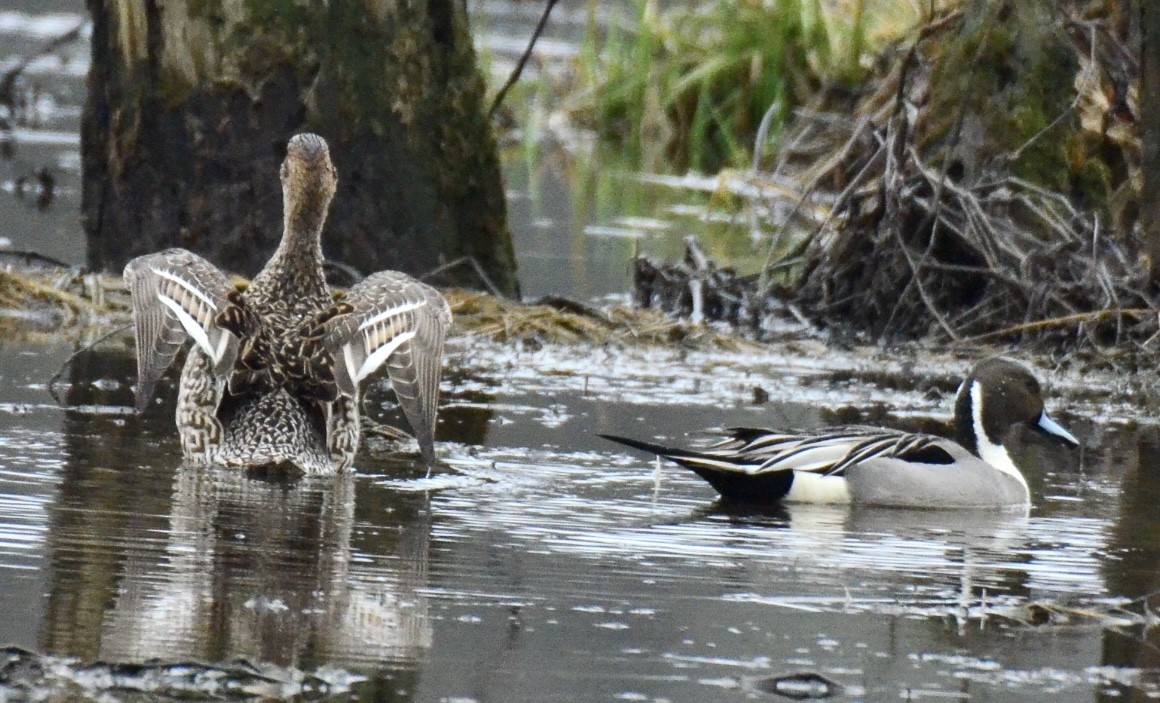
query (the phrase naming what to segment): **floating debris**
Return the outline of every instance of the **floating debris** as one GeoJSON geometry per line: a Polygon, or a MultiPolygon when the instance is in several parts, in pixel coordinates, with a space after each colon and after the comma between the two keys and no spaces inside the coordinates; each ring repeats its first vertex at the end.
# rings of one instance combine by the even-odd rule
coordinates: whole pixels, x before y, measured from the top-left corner
{"type": "Polygon", "coordinates": [[[606,309],[600,309],[565,298],[548,297],[531,304],[523,304],[477,292],[453,290],[444,292],[453,310],[455,328],[460,331],[483,336],[502,342],[520,341],[532,345],[545,343],[568,344],[586,343],[601,344],[674,344],[692,347],[718,348],[731,351],[756,350],[760,346],[729,330],[718,330],[698,324],[677,320],[654,309],[636,309],[617,306],[606,309]]]}
{"type": "Polygon", "coordinates": [[[270,665],[256,665],[243,660],[217,665],[194,662],[166,662],[151,660],[140,663],[105,662],[82,663],[75,659],[40,654],[14,646],[0,649],[0,700],[60,700],[78,697],[99,700],[112,693],[146,693],[151,700],[205,698],[220,700],[277,699],[316,700],[349,691],[351,686],[365,678],[342,670],[326,668],[313,673],[270,665]]]}
{"type": "Polygon", "coordinates": [[[841,694],[844,689],[841,685],[820,674],[813,672],[804,672],[766,678],[755,682],[755,688],[766,693],[772,693],[793,700],[819,700],[833,697],[841,694]]]}
{"type": "Polygon", "coordinates": [[[47,167],[42,167],[31,174],[19,177],[14,184],[15,195],[19,198],[23,198],[27,195],[35,195],[37,208],[41,210],[47,209],[53,202],[55,195],[55,178],[47,167]]]}
{"type": "Polygon", "coordinates": [[[741,277],[731,268],[718,268],[704,253],[693,237],[685,239],[686,255],[683,261],[670,264],[655,261],[645,257],[637,257],[633,263],[634,298],[637,305],[645,309],[654,308],[689,318],[695,325],[708,321],[722,321],[734,324],[741,324],[755,287],[756,277],[741,277]]]}

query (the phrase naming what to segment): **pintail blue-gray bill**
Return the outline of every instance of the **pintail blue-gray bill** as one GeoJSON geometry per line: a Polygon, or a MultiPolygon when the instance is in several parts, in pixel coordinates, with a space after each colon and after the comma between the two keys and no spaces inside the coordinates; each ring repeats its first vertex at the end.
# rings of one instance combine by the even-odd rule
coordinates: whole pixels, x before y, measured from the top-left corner
{"type": "Polygon", "coordinates": [[[668,459],[695,472],[729,501],[766,505],[782,502],[834,503],[921,508],[997,508],[1029,505],[1030,494],[1026,480],[1004,445],[1004,439],[1013,426],[1023,425],[1075,448],[1081,443],[1046,413],[1039,383],[1027,367],[1009,359],[993,358],[978,362],[960,386],[954,403],[953,440],[935,435],[867,426],[844,426],[795,431],[739,427],[726,429],[722,439],[702,449],[683,449],[615,435],[600,435],[606,439],[668,459]]]}

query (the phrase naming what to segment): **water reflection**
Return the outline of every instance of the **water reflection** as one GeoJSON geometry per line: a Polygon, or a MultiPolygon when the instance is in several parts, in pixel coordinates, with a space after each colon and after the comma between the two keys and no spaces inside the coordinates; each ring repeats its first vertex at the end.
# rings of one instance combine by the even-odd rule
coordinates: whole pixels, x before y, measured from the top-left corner
{"type": "Polygon", "coordinates": [[[1140,621],[1104,631],[1102,665],[1140,670],[1142,674],[1133,686],[1117,686],[1098,700],[1153,700],[1160,695],[1160,628],[1155,627],[1154,617],[1160,606],[1160,509],[1160,427],[1146,426],[1132,436],[1123,437],[1119,447],[1124,465],[1133,469],[1122,472],[1119,515],[1112,529],[1104,571],[1109,591],[1132,601],[1124,606],[1131,613],[1143,616],[1140,621]]]}
{"type": "Polygon", "coordinates": [[[129,403],[130,387],[107,379],[130,377],[131,356],[114,353],[87,355],[77,360],[65,402],[76,409],[65,414],[66,457],[57,500],[50,510],[45,562],[50,575],[42,641],[47,652],[86,660],[143,661],[147,659],[225,661],[238,657],[308,670],[326,665],[365,670],[389,665],[394,676],[410,670],[433,642],[426,597],[431,513],[427,492],[386,492],[371,485],[368,477],[349,474],[303,480],[181,465],[173,435],[171,407],[157,407],[140,417],[122,417],[106,410],[129,403]],[[92,383],[96,368],[104,382],[92,383]]]}
{"type": "MultiPolygon", "coordinates": [[[[755,517],[731,505],[719,502],[704,517],[708,520],[725,520],[740,537],[755,529],[779,528],[781,532],[764,535],[783,562],[766,566],[768,572],[753,573],[751,568],[733,582],[737,590],[724,596],[726,601],[763,603],[784,610],[931,619],[938,623],[952,623],[959,636],[991,619],[1011,617],[1027,599],[1029,574],[1025,566],[1032,562],[1030,516],[1024,511],[943,511],[807,505],[786,505],[777,517],[755,517]],[[786,564],[792,573],[828,575],[803,590],[802,584],[752,591],[752,583],[780,584],[787,581],[786,564]]],[[[743,548],[744,539],[734,539],[730,546],[743,548]]]]}
{"type": "MultiPolygon", "coordinates": [[[[42,511],[3,515],[5,533],[36,531],[43,541],[19,561],[24,573],[43,573],[44,602],[22,590],[5,592],[41,631],[34,641],[0,619],[1,638],[89,662],[196,659],[219,662],[238,656],[305,670],[337,665],[372,677],[358,688],[361,698],[516,700],[704,699],[755,694],[767,678],[794,671],[815,671],[872,700],[895,697],[912,688],[984,698],[1082,700],[1118,688],[1108,672],[1126,672],[1122,691],[1142,691],[1156,644],[1137,619],[1118,626],[1094,616],[1034,625],[1027,606],[1035,601],[1097,616],[1154,588],[1160,528],[1150,508],[1160,496],[1155,431],[1103,431],[1074,422],[1091,448],[1084,458],[1036,441],[1009,444],[1033,485],[1032,513],[878,510],[794,505],[759,513],[716,504],[714,491],[687,471],[619,453],[594,434],[643,428],[670,438],[687,428],[729,424],[820,424],[853,392],[818,373],[789,373],[786,365],[744,356],[544,349],[524,354],[480,344],[458,355],[448,376],[440,451],[455,470],[415,476],[409,455],[364,452],[356,476],[290,482],[182,467],[174,437],[171,403],[138,417],[122,414],[132,401],[132,358],[126,353],[84,355],[75,361],[65,400],[72,409],[0,414],[0,456],[23,473],[49,476],[42,511]],[[753,383],[795,402],[751,404],[753,383]]],[[[944,400],[869,382],[857,384],[858,406],[914,408],[912,419],[843,413],[843,421],[928,422],[944,400]]],[[[5,400],[14,404],[43,396],[43,387],[16,383],[5,400]]],[[[19,491],[14,474],[0,474],[2,500],[19,491]]],[[[34,366],[35,354],[13,357],[34,366]]]]}
{"type": "Polygon", "coordinates": [[[362,667],[384,661],[416,659],[432,642],[426,602],[418,591],[425,585],[429,526],[415,515],[429,515],[424,494],[407,496],[392,512],[398,518],[397,551],[391,555],[396,569],[389,572],[352,568],[351,536],[354,523],[354,479],[351,475],[288,484],[254,479],[237,472],[183,468],[177,473],[164,553],[144,551],[129,554],[113,603],[102,619],[101,657],[136,662],[165,651],[168,659],[191,657],[217,662],[236,656],[309,670],[331,661],[362,667]]]}

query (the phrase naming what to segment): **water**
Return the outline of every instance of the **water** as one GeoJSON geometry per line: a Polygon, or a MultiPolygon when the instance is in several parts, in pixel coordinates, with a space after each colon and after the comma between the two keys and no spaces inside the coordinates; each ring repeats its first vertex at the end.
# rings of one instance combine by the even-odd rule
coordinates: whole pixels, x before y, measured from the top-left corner
{"type": "MultiPolygon", "coordinates": [[[[821,362],[666,350],[514,349],[460,336],[451,345],[439,437],[447,467],[427,477],[414,457],[371,443],[354,476],[287,482],[181,467],[171,422],[172,386],[160,389],[169,404],[131,417],[131,360],[123,349],[82,356],[61,390],[68,409],[55,406],[43,385],[72,348],[8,345],[0,417],[0,582],[8,616],[0,621],[0,640],[83,661],[230,661],[237,657],[309,671],[331,666],[366,677],[352,689],[375,700],[747,700],[778,675],[814,671],[841,685],[850,701],[948,695],[976,700],[1083,700],[1148,684],[1151,633],[1133,600],[1153,592],[1159,536],[1156,429],[1089,422],[1085,405],[1052,408],[1090,447],[1081,454],[1031,439],[1014,444],[1013,454],[1028,470],[1035,506],[1030,515],[798,507],[746,512],[715,504],[713,491],[688,472],[622,453],[594,433],[615,431],[685,440],[680,429],[761,422],[808,426],[852,418],[916,426],[946,418],[949,384],[941,378],[899,391],[899,364],[834,356],[821,362]],[[754,384],[783,401],[753,405],[754,384]],[[873,410],[855,417],[847,407],[853,399],[873,410]]],[[[367,400],[377,418],[398,422],[399,414],[380,385],[367,400]]]]}
{"type": "MultiPolygon", "coordinates": [[[[360,698],[381,701],[776,701],[777,676],[814,672],[840,685],[839,700],[1087,701],[1160,695],[1154,621],[1160,552],[1160,433],[1133,404],[1087,400],[1079,377],[1051,379],[1065,398],[1048,400],[1054,415],[1086,442],[1082,453],[1018,437],[1011,452],[1028,470],[1034,505],[1029,515],[803,507],[746,512],[718,505],[711,489],[686,471],[626,453],[594,436],[600,431],[687,441],[686,429],[731,425],[809,426],[862,420],[918,428],[945,421],[962,363],[923,361],[934,373],[917,384],[906,382],[911,361],[800,343],[757,356],[693,350],[500,346],[460,334],[450,342],[438,449],[447,466],[427,476],[410,453],[369,441],[353,476],[291,482],[182,467],[172,424],[173,377],[158,390],[165,402],[141,417],[131,416],[133,368],[124,337],[77,358],[51,396],[47,382],[75,349],[65,342],[3,342],[0,359],[0,640],[57,657],[52,671],[73,688],[33,690],[29,698],[121,697],[88,662],[248,661],[340,681],[360,698]]],[[[552,157],[554,148],[516,144],[506,154],[525,291],[597,297],[626,289],[624,259],[636,245],[675,250],[686,231],[705,227],[667,191],[623,192],[633,176],[552,157]]],[[[28,78],[43,85],[41,122],[17,135],[17,160],[0,162],[0,232],[12,245],[79,263],[79,167],[74,136],[86,51],[71,46],[36,63],[28,78]],[[45,211],[14,193],[15,179],[44,165],[57,173],[58,196],[45,211]]],[[[82,19],[78,2],[10,2],[0,10],[0,59],[7,64],[82,19]]],[[[366,402],[376,420],[402,423],[384,387],[375,384],[366,402]]],[[[710,247],[741,253],[749,244],[726,233],[710,247]]],[[[15,698],[8,671],[0,665],[0,698],[15,698]]]]}
{"type": "MultiPolygon", "coordinates": [[[[590,158],[562,145],[579,137],[571,131],[547,126],[549,107],[535,110],[529,138],[509,134],[501,140],[510,227],[514,238],[523,293],[530,300],[546,295],[570,295],[584,300],[624,293],[630,284],[629,259],[636,250],[668,258],[682,255],[684,236],[697,231],[707,252],[721,261],[754,267],[754,253],[765,253],[746,235],[745,214],[734,205],[709,204],[715,185],[711,178],[700,186],[702,193],[653,182],[619,164],[611,149],[590,158]]],[[[89,60],[87,25],[79,41],[65,44],[33,61],[22,74],[21,85],[33,106],[12,134],[14,156],[0,161],[0,250],[33,251],[72,265],[86,261],[80,217],[81,182],[79,124],[89,60]],[[32,185],[36,172],[46,168],[55,179],[52,204],[40,208],[32,185]],[[23,194],[17,192],[20,180],[28,184],[23,194]]],[[[85,21],[84,4],[78,0],[7,0],[0,5],[0,73],[85,21]]],[[[473,9],[480,25],[496,29],[478,41],[498,76],[506,77],[539,16],[518,4],[494,3],[473,9]]],[[[587,14],[561,6],[554,10],[552,27],[573,37],[563,50],[559,41],[540,44],[537,62],[565,61],[573,54],[587,14]]]]}
{"type": "MultiPolygon", "coordinates": [[[[89,59],[86,31],[83,41],[68,43],[46,55],[34,59],[21,74],[17,86],[28,99],[28,110],[16,119],[5,113],[4,120],[14,122],[14,131],[0,135],[0,140],[12,144],[12,157],[0,160],[0,249],[30,250],[74,265],[84,262],[84,252],[80,221],[79,120],[89,59]],[[33,185],[36,171],[48,169],[55,181],[53,202],[44,208],[39,207],[33,185]],[[17,187],[22,181],[28,184],[22,194],[17,187]]],[[[26,57],[36,56],[41,48],[81,24],[85,18],[83,4],[72,0],[7,0],[0,4],[0,73],[6,73],[26,57]]]]}

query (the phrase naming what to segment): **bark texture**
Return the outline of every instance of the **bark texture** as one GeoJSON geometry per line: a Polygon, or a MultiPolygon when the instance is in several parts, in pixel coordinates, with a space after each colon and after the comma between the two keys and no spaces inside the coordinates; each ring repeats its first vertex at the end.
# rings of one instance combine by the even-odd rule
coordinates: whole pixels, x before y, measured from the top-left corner
{"type": "MultiPolygon", "coordinates": [[[[93,59],[82,127],[83,205],[90,266],[118,270],[129,258],[170,246],[186,247],[237,273],[253,276],[276,246],[283,225],[278,167],[290,135],[314,130],[328,140],[340,179],[322,242],[326,255],[366,273],[386,268],[422,273],[463,255],[474,257],[503,292],[518,293],[495,142],[484,116],[484,85],[476,66],[464,4],[452,0],[333,2],[286,2],[282,0],[88,0],[93,20],[93,59]]],[[[444,283],[473,283],[469,267],[463,276],[444,283]]]]}
{"type": "Polygon", "coordinates": [[[1145,116],[1140,125],[1142,189],[1140,200],[1140,216],[1144,239],[1144,251],[1147,256],[1151,280],[1154,286],[1160,283],[1160,118],[1160,22],[1160,9],[1155,2],[1144,0],[1139,3],[1141,46],[1141,88],[1140,111],[1145,116]]]}

